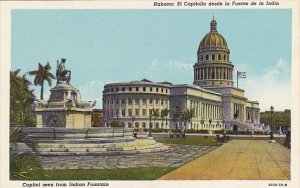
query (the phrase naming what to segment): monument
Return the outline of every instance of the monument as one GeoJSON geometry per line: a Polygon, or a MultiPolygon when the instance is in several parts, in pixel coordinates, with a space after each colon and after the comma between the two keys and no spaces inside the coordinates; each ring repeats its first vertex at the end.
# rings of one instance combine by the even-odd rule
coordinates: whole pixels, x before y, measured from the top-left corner
{"type": "Polygon", "coordinates": [[[92,109],[95,105],[96,101],[86,101],[82,100],[79,90],[75,88],[70,84],[71,76],[71,71],[66,69],[65,66],[66,59],[62,58],[60,62],[57,59],[57,68],[56,72],[57,82],[55,87],[50,90],[51,93],[48,101],[44,100],[37,100],[35,103],[35,109],[37,124],[36,122],[36,127],[39,128],[52,127],[59,128],[82,129],[91,127],[91,117],[92,109]]]}

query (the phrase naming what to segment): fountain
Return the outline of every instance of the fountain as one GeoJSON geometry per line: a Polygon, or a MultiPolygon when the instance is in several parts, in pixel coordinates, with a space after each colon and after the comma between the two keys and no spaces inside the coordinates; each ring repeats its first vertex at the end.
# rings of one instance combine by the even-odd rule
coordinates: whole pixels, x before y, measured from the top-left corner
{"type": "Polygon", "coordinates": [[[63,156],[94,155],[105,155],[128,154],[144,153],[162,151],[168,149],[168,146],[158,143],[152,139],[133,139],[133,129],[127,128],[97,128],[91,127],[91,114],[96,101],[85,101],[81,99],[80,92],[70,84],[71,76],[71,71],[66,69],[65,66],[66,59],[61,59],[61,62],[57,61],[57,69],[56,73],[57,81],[56,86],[52,88],[49,100],[37,100],[35,103],[35,112],[37,121],[36,128],[26,128],[27,134],[38,141],[41,155],[52,156],[63,156]]]}

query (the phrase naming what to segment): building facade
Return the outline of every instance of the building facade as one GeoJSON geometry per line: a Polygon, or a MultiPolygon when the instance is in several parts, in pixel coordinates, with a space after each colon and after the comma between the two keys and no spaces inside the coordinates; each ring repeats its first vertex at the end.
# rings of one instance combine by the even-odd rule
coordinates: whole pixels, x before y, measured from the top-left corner
{"type": "Polygon", "coordinates": [[[104,126],[109,126],[109,123],[114,120],[119,120],[124,122],[126,127],[145,128],[155,127],[160,128],[177,128],[184,125],[186,129],[200,129],[217,130],[221,129],[242,130],[250,129],[255,125],[259,124],[260,119],[259,108],[259,103],[256,101],[251,101],[246,98],[244,94],[244,90],[234,87],[233,74],[234,66],[230,60],[230,52],[225,39],[217,30],[217,22],[213,19],[210,24],[210,32],[206,34],[200,43],[197,53],[197,61],[194,65],[194,80],[193,85],[184,84],[174,85],[169,82],[152,82],[146,79],[139,81],[105,84],[103,92],[103,120],[104,126]],[[193,110],[193,116],[187,121],[176,121],[174,114],[178,111],[183,113],[189,110],[193,110]],[[170,112],[167,116],[153,117],[152,110],[156,109],[160,112],[165,109],[170,112]]]}

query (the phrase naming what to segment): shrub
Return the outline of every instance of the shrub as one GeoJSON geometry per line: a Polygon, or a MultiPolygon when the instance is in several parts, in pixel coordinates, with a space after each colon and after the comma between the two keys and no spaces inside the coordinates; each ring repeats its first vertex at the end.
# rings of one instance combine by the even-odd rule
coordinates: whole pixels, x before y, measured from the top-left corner
{"type": "Polygon", "coordinates": [[[117,120],[115,120],[111,122],[111,127],[122,127],[123,128],[125,124],[123,124],[125,123],[117,120]]]}

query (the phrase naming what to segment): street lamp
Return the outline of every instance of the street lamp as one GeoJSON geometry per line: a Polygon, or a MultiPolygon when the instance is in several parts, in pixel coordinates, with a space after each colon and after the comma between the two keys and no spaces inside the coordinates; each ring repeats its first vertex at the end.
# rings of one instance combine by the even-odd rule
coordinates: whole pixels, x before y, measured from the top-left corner
{"type": "Polygon", "coordinates": [[[152,110],[150,110],[149,115],[150,119],[149,132],[148,136],[151,137],[152,135],[151,131],[152,125],[152,120],[151,122],[152,118],[152,110]]]}
{"type": "Polygon", "coordinates": [[[227,133],[226,132],[225,128],[226,129],[225,119],[222,120],[223,126],[223,133],[227,133]]]}
{"type": "Polygon", "coordinates": [[[204,119],[202,117],[201,121],[202,129],[204,129],[203,125],[204,123],[204,119]]]}
{"type": "Polygon", "coordinates": [[[271,120],[271,124],[270,122],[271,125],[271,128],[270,139],[274,139],[273,134],[273,118],[274,108],[272,105],[270,108],[271,118],[270,116],[271,120]]]}
{"type": "Polygon", "coordinates": [[[134,124],[133,124],[135,120],[135,115],[131,117],[132,119],[131,118],[132,122],[132,127],[135,128],[134,124]]]}

